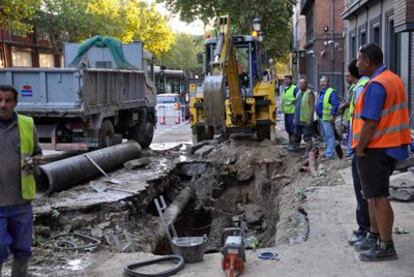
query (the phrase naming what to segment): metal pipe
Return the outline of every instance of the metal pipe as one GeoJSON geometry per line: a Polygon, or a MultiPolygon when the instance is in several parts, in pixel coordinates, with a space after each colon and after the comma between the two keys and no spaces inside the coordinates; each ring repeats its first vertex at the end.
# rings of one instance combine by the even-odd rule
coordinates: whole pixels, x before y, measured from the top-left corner
{"type": "MultiPolygon", "coordinates": [[[[54,192],[58,192],[75,186],[88,179],[101,174],[97,168],[89,161],[85,154],[75,156],[39,166],[41,174],[36,180],[37,186],[37,190],[39,193],[48,195],[54,192]]],[[[101,149],[88,153],[88,154],[103,170],[108,171],[112,170],[121,166],[127,161],[139,158],[142,152],[141,146],[135,142],[130,142],[121,144],[101,149]]]]}

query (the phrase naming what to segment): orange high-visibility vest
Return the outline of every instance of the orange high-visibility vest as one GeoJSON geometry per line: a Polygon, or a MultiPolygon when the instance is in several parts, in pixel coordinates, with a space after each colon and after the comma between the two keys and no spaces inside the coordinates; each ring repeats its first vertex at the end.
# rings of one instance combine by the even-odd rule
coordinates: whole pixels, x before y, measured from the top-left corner
{"type": "Polygon", "coordinates": [[[374,82],[381,84],[385,88],[386,94],[386,98],[379,122],[378,123],[374,136],[366,148],[385,148],[396,147],[411,143],[411,138],[409,118],[408,103],[403,83],[399,77],[389,70],[385,70],[377,76],[369,81],[368,85],[365,87],[357,101],[355,107],[352,125],[353,139],[352,147],[355,148],[359,141],[362,128],[364,121],[361,117],[366,91],[370,84],[374,82]]]}

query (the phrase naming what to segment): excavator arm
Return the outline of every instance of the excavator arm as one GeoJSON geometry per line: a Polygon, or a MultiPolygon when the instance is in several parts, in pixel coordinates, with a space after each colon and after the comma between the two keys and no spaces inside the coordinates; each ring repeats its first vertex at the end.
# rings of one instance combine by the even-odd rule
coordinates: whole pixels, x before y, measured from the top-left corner
{"type": "Polygon", "coordinates": [[[245,119],[244,105],[241,92],[241,86],[239,77],[238,66],[234,47],[232,35],[230,31],[230,21],[229,16],[223,16],[219,18],[219,26],[220,30],[217,41],[211,64],[211,74],[206,77],[204,84],[204,93],[206,108],[206,115],[209,122],[214,122],[213,125],[220,125],[219,121],[224,122],[224,119],[217,113],[221,113],[224,117],[224,104],[226,97],[226,86],[225,84],[226,80],[229,91],[229,97],[232,116],[232,120],[235,124],[243,122],[245,119]],[[223,106],[223,109],[218,109],[219,105],[223,106]]]}

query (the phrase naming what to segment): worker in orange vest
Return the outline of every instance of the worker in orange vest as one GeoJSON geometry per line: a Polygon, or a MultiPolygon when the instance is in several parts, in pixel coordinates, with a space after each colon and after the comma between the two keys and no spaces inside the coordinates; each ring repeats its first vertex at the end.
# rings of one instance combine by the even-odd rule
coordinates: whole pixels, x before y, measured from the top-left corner
{"type": "Polygon", "coordinates": [[[408,103],[403,82],[398,76],[386,68],[383,62],[383,54],[381,48],[373,42],[360,48],[357,58],[357,66],[361,75],[368,76],[370,80],[356,101],[352,123],[352,146],[356,154],[356,160],[364,197],[368,200],[368,207],[370,219],[370,231],[364,239],[354,245],[355,250],[362,251],[359,256],[361,261],[377,261],[397,259],[397,254],[393,244],[392,235],[392,229],[394,218],[393,211],[388,199],[390,178],[398,160],[402,160],[408,157],[408,146],[411,142],[408,107],[408,103]]]}

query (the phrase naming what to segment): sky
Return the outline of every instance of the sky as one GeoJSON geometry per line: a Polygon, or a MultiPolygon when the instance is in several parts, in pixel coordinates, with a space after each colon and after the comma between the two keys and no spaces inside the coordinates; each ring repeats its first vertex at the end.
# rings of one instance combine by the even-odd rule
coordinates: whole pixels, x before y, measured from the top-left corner
{"type": "Polygon", "coordinates": [[[175,32],[190,34],[195,35],[203,35],[204,33],[204,25],[202,21],[200,20],[195,21],[191,23],[187,23],[183,22],[180,20],[178,15],[172,15],[166,8],[164,3],[158,3],[157,4],[155,0],[143,0],[143,1],[151,4],[153,3],[156,5],[157,11],[163,15],[167,16],[169,19],[169,25],[171,29],[175,32]]]}

